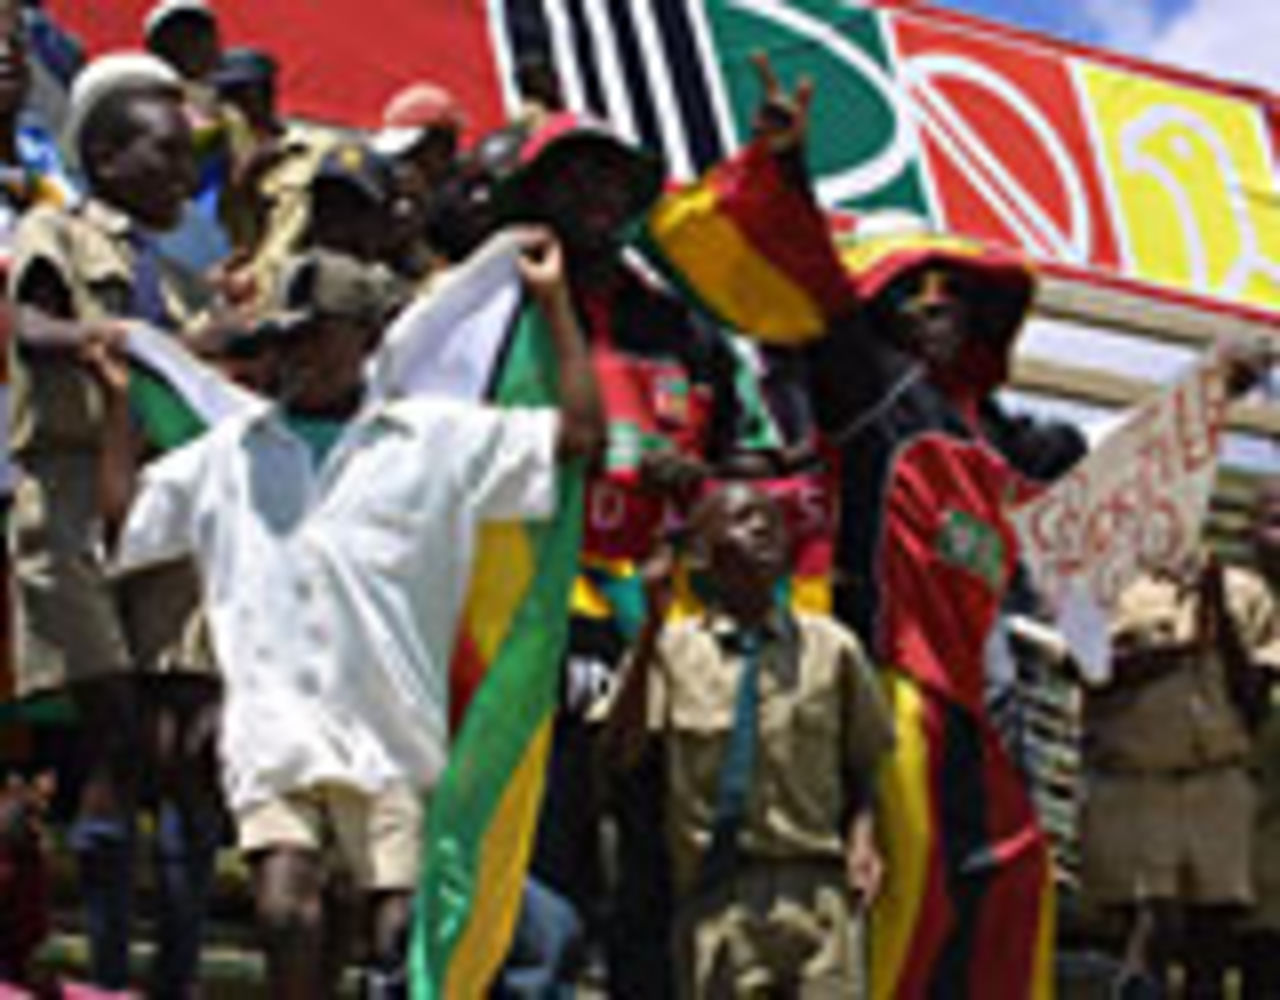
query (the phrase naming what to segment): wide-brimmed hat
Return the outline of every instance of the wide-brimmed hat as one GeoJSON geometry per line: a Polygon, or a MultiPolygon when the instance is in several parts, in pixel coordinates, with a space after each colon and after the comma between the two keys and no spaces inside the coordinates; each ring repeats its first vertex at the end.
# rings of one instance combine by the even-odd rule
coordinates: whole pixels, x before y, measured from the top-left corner
{"type": "Polygon", "coordinates": [[[956,277],[976,318],[976,330],[981,336],[1007,347],[1016,337],[1035,297],[1036,273],[1028,258],[1005,248],[953,234],[936,232],[917,217],[899,212],[875,213],[861,218],[852,235],[841,239],[840,256],[863,308],[874,318],[896,308],[928,272],[942,270],[956,277]]]}
{"type": "Polygon", "coordinates": [[[560,112],[550,117],[528,137],[520,152],[519,163],[499,187],[498,199],[502,216],[508,219],[522,219],[538,215],[536,193],[539,185],[552,181],[571,156],[605,157],[618,164],[628,196],[628,218],[637,218],[646,212],[662,191],[665,174],[661,158],[652,152],[624,140],[602,122],[571,112],[560,112]]]}

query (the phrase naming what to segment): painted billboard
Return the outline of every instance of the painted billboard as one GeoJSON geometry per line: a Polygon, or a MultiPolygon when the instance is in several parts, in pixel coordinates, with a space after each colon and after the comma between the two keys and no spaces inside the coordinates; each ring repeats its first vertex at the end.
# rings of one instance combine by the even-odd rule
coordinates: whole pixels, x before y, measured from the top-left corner
{"type": "MultiPolygon", "coordinates": [[[[1276,162],[1280,102],[1266,95],[1014,31],[912,3],[857,4],[844,0],[500,0],[279,0],[268,20],[250,0],[220,2],[229,40],[262,42],[282,56],[292,108],[309,115],[368,125],[385,95],[414,76],[429,75],[452,85],[468,101],[476,129],[493,124],[516,102],[515,67],[534,54],[556,66],[569,104],[605,116],[624,132],[664,152],[674,175],[691,176],[742,143],[757,94],[747,54],[763,48],[786,78],[809,75],[818,83],[810,157],[826,205],[855,212],[890,207],[913,211],[939,226],[1025,250],[1050,268],[1251,313],[1280,314],[1280,183],[1276,162]]],[[[51,6],[92,41],[119,44],[135,33],[147,3],[55,0],[51,6]]]]}

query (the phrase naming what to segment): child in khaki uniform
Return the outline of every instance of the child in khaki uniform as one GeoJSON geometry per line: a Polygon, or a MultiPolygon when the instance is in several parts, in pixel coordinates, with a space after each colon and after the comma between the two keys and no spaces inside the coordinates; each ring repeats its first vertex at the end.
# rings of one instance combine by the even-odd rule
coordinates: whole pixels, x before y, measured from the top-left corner
{"type": "Polygon", "coordinates": [[[1132,922],[1125,963],[1133,984],[1163,978],[1168,962],[1183,964],[1189,996],[1221,997],[1232,920],[1253,898],[1249,854],[1255,794],[1247,769],[1250,746],[1251,703],[1261,668],[1280,669],[1280,618],[1264,584],[1256,575],[1205,559],[1185,572],[1153,572],[1137,580],[1121,596],[1111,627],[1115,651],[1113,681],[1086,700],[1085,740],[1090,779],[1082,819],[1083,876],[1086,890],[1099,902],[1128,912],[1132,922]],[[1173,928],[1181,919],[1186,947],[1174,948],[1173,928]]]}
{"type": "MultiPolygon", "coordinates": [[[[1252,760],[1257,797],[1251,856],[1254,870],[1255,905],[1243,930],[1241,995],[1244,1000],[1263,1000],[1280,995],[1280,699],[1280,687],[1273,682],[1261,692],[1262,717],[1255,737],[1252,760]]],[[[1271,479],[1258,489],[1252,516],[1252,545],[1257,568],[1269,587],[1274,601],[1280,600],[1280,479],[1271,479]]]]}
{"type": "MultiPolygon", "coordinates": [[[[139,53],[100,58],[79,76],[72,93],[66,139],[83,166],[92,196],[71,209],[37,208],[22,220],[16,236],[9,288],[16,302],[86,328],[85,342],[69,347],[21,341],[15,354],[10,447],[25,473],[15,492],[13,518],[18,628],[18,695],[62,689],[73,699],[79,717],[86,772],[70,843],[78,855],[91,949],[91,976],[97,985],[115,990],[126,986],[134,812],[142,774],[144,701],[139,649],[162,650],[174,636],[131,633],[126,618],[146,628],[173,631],[195,607],[193,586],[179,616],[125,606],[104,565],[112,528],[103,458],[113,448],[133,448],[133,440],[108,433],[110,407],[96,361],[116,319],[135,318],[165,329],[182,330],[196,311],[195,288],[157,253],[156,237],[177,224],[193,178],[192,144],[175,75],[162,64],[139,53]]],[[[161,907],[155,989],[162,996],[185,991],[197,958],[200,915],[217,832],[208,821],[196,832],[187,807],[160,810],[156,843],[161,907]]],[[[156,711],[189,735],[206,727],[212,682],[202,677],[200,689],[183,683],[178,700],[156,711]]],[[[176,688],[168,683],[150,688],[167,700],[176,688]]],[[[183,794],[201,783],[182,781],[183,794]]]]}
{"type": "Polygon", "coordinates": [[[694,546],[705,561],[710,591],[707,613],[678,623],[663,624],[669,601],[669,562],[650,573],[649,614],[611,712],[610,742],[624,766],[636,758],[645,729],[662,739],[666,755],[667,824],[679,901],[676,917],[676,973],[683,995],[721,997],[789,995],[845,997],[860,995],[863,978],[857,931],[858,909],[875,895],[883,872],[873,833],[871,790],[876,766],[892,744],[890,717],[858,641],[832,618],[791,613],[775,596],[786,565],[786,536],[777,508],[767,496],[744,483],[725,486],[701,502],[690,520],[694,546]]]}

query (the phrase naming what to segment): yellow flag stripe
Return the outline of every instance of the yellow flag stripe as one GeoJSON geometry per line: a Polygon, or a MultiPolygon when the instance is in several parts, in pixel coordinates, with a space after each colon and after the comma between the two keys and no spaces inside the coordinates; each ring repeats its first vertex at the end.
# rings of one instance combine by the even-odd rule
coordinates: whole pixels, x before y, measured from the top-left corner
{"type": "Polygon", "coordinates": [[[900,981],[926,889],[927,865],[935,832],[930,811],[929,780],[929,747],[923,724],[924,708],[921,692],[911,680],[895,671],[884,671],[884,686],[896,726],[897,745],[880,771],[877,800],[888,873],[883,892],[871,912],[871,996],[877,1000],[893,1000],[894,986],[900,981]]]}
{"type": "Polygon", "coordinates": [[[540,804],[553,724],[549,716],[536,732],[523,759],[507,785],[479,852],[475,884],[484,890],[475,894],[467,925],[451,955],[445,986],[445,997],[465,1000],[485,996],[505,955],[520,908],[526,870],[534,839],[527,834],[534,826],[540,804]]]}
{"type": "Polygon", "coordinates": [[[795,343],[797,330],[810,330],[817,334],[826,329],[823,314],[808,293],[759,253],[745,238],[732,221],[718,212],[718,193],[708,186],[693,188],[662,200],[648,220],[651,237],[677,271],[681,272],[716,316],[762,340],[795,343]]]}

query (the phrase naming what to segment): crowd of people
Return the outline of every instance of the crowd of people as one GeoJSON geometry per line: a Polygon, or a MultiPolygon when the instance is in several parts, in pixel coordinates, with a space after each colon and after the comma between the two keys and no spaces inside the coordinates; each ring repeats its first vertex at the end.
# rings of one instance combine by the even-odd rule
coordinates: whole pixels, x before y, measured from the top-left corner
{"type": "MultiPolygon", "coordinates": [[[[631,239],[668,182],[660,158],[565,107],[553,71],[538,61],[517,67],[522,104],[507,124],[477,137],[450,91],[424,78],[393,94],[370,132],[331,132],[280,117],[272,55],[223,45],[216,10],[205,0],[160,0],[139,27],[139,50],[84,57],[37,5],[0,0],[0,232],[5,248],[11,398],[5,504],[14,599],[12,678],[0,724],[36,730],[0,766],[0,993],[53,988],[34,958],[49,927],[46,813],[62,811],[90,952],[84,996],[130,995],[137,855],[149,844],[155,949],[146,995],[197,997],[202,937],[219,852],[234,846],[248,872],[271,997],[332,996],[354,962],[367,997],[408,996],[407,946],[432,790],[450,756],[449,666],[482,524],[563,517],[558,497],[585,475],[581,544],[541,813],[514,938],[495,941],[494,996],[564,996],[596,965],[609,996],[1041,997],[1051,995],[1055,952],[1053,861],[1029,788],[1036,778],[990,712],[1001,683],[990,667],[990,639],[1006,616],[1042,614],[1004,506],[1063,476],[1088,450],[1077,428],[1012,413],[1000,396],[1035,286],[1029,265],[1004,253],[879,252],[868,228],[868,267],[823,337],[805,346],[770,347],[716,322],[635,250],[631,239]],[[392,319],[430,296],[496,238],[511,241],[524,294],[545,328],[557,373],[550,405],[508,408],[371,387],[392,319]],[[126,345],[133,322],[162,331],[254,396],[244,410],[179,444],[142,419],[126,345]],[[52,697],[68,717],[34,724],[52,697]]],[[[1237,960],[1246,997],[1280,997],[1280,737],[1269,681],[1280,664],[1280,478],[1261,488],[1252,520],[1256,568],[1223,567],[1207,547],[1184,565],[1153,567],[1126,592],[1112,622],[1113,676],[1084,695],[1083,887],[1125,931],[1115,956],[1115,996],[1220,996],[1237,960]]],[[[786,88],[759,57],[760,106],[748,150],[811,199],[804,150],[812,87],[786,88]]],[[[1257,348],[1228,352],[1233,393],[1247,392],[1270,359],[1257,348]]]]}

